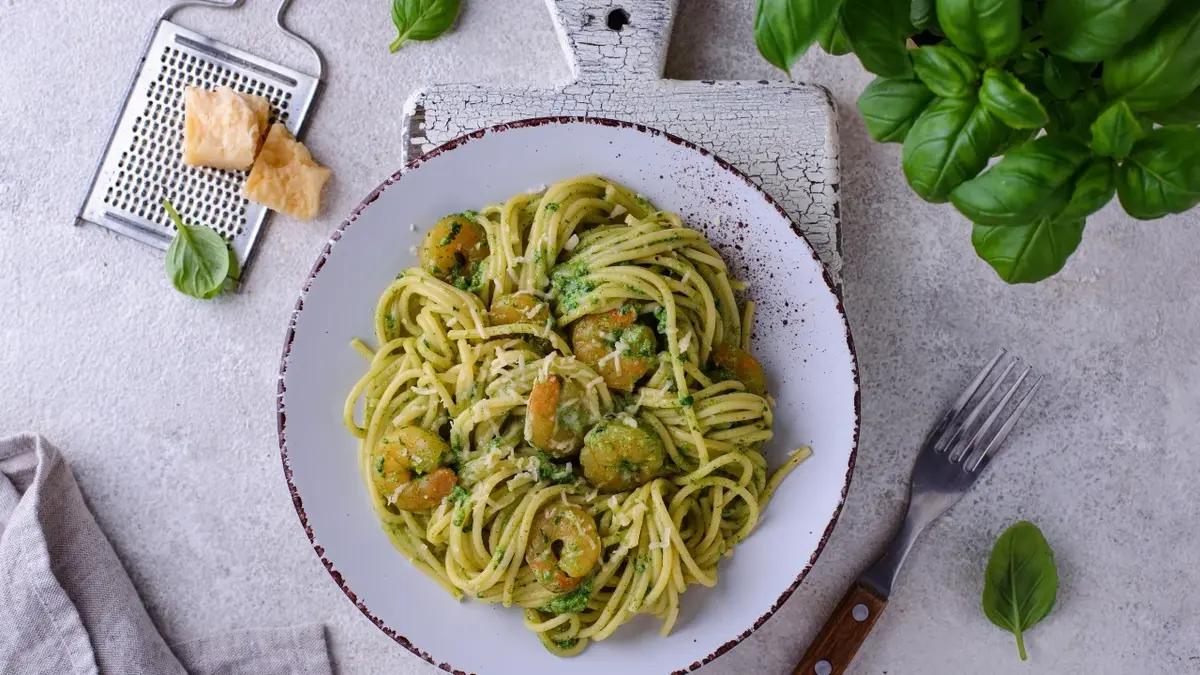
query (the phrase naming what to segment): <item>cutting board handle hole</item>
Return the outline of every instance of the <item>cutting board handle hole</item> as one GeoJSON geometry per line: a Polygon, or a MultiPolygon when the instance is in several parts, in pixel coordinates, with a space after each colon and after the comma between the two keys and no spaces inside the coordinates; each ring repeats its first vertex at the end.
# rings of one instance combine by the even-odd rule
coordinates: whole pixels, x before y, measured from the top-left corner
{"type": "Polygon", "coordinates": [[[630,23],[630,15],[624,8],[617,8],[610,11],[607,15],[606,20],[606,24],[609,29],[614,31],[619,32],[630,23]]]}

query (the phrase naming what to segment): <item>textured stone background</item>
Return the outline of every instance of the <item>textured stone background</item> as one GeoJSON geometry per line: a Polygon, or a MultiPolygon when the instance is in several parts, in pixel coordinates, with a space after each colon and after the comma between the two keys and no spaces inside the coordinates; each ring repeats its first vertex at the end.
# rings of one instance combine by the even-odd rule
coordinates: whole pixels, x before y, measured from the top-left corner
{"type": "MultiPolygon", "coordinates": [[[[967,225],[951,208],[925,205],[908,191],[899,168],[899,146],[870,143],[852,103],[869,79],[852,57],[809,56],[795,71],[799,79],[828,85],[840,104],[846,302],[860,355],[864,410],[859,463],[842,520],[807,582],[759,632],[703,672],[787,673],[851,578],[867,564],[898,518],[914,447],[935,412],[994,349],[1005,344],[1048,376],[1038,408],[972,493],[932,530],[912,556],[890,606],[850,672],[854,675],[1200,673],[1200,452],[1200,367],[1195,234],[1200,212],[1151,223],[1133,222],[1112,205],[1092,220],[1081,249],[1056,279],[1033,287],[1007,288],[972,253],[967,225]],[[1057,552],[1062,582],[1057,610],[1029,635],[1030,662],[1019,665],[1010,637],[991,626],[977,608],[985,557],[996,534],[1020,517],[1038,521],[1057,552]]],[[[385,1],[298,0],[291,24],[316,37],[330,56],[330,80],[306,134],[315,155],[335,170],[324,217],[312,223],[273,219],[242,294],[203,304],[174,293],[161,273],[161,253],[98,229],[70,226],[132,67],[161,1],[1,0],[0,8],[0,323],[0,432],[37,429],[64,449],[89,500],[166,635],[177,640],[233,628],[311,621],[326,622],[342,673],[437,672],[387,639],[354,609],[323,571],[297,523],[280,474],[273,415],[275,377],[283,327],[302,279],[337,219],[400,163],[400,106],[414,87],[428,81],[548,83],[569,75],[541,0],[469,0],[457,31],[442,40],[387,54],[392,34],[385,1]]],[[[666,74],[677,78],[756,79],[777,76],[753,51],[751,0],[682,0],[666,74]]],[[[291,64],[303,56],[270,29],[271,2],[258,0],[234,17],[189,9],[182,23],[291,64]]]]}

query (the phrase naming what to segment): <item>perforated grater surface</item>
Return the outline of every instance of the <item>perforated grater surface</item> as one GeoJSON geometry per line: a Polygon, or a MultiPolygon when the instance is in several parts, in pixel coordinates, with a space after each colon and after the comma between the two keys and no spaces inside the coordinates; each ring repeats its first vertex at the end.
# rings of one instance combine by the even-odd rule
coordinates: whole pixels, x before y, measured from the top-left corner
{"type": "Polygon", "coordinates": [[[323,57],[313,45],[287,28],[282,20],[293,0],[282,0],[275,15],[278,28],[311,51],[318,68],[315,76],[290,69],[211,39],[173,23],[170,19],[179,8],[194,5],[231,9],[240,7],[244,0],[222,3],[209,0],[189,0],[168,7],[157,23],[77,219],[77,224],[91,222],[164,250],[174,237],[174,228],[160,201],[169,199],[187,223],[211,226],[229,241],[243,270],[249,261],[269,210],[246,200],[240,193],[248,172],[188,166],[182,163],[184,91],[188,85],[209,89],[221,86],[267,98],[271,104],[270,122],[280,121],[297,137],[317,94],[324,69],[323,57]]]}

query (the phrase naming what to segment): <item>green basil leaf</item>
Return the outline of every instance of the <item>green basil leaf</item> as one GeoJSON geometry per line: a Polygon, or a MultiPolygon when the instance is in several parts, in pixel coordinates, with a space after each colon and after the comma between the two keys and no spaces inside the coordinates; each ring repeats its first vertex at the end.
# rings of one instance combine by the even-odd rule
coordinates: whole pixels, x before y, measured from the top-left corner
{"type": "Polygon", "coordinates": [[[846,0],[842,12],[843,25],[854,51],[865,69],[877,75],[888,77],[911,78],[913,72],[905,42],[912,32],[909,20],[909,0],[846,0]]]}
{"type": "Polygon", "coordinates": [[[1196,89],[1186,98],[1173,106],[1159,110],[1145,112],[1144,117],[1151,121],[1164,125],[1180,124],[1185,125],[1200,125],[1200,89],[1196,89]]]}
{"type": "Polygon", "coordinates": [[[163,200],[163,205],[176,227],[177,233],[166,251],[165,262],[166,274],[178,291],[195,298],[208,299],[219,293],[225,280],[229,276],[231,253],[225,240],[211,227],[186,225],[169,201],[163,200]]]}
{"type": "Polygon", "coordinates": [[[1200,128],[1176,127],[1166,127],[1153,130],[1142,140],[1138,142],[1122,164],[1118,181],[1118,194],[1122,205],[1127,213],[1135,218],[1145,220],[1157,219],[1172,213],[1181,213],[1200,203],[1200,128]]]}
{"type": "Polygon", "coordinates": [[[435,39],[447,31],[453,24],[459,12],[460,0],[392,0],[392,19],[399,36],[390,44],[390,51],[394,53],[408,40],[426,41],[435,39]]]}
{"type": "Polygon", "coordinates": [[[1034,138],[1039,130],[1024,130],[1014,129],[1010,127],[1006,131],[1006,138],[998,148],[993,153],[992,157],[997,157],[1005,155],[1034,138]]]}
{"type": "Polygon", "coordinates": [[[957,209],[974,223],[1001,226],[1021,226],[1043,216],[1056,217],[1070,197],[1071,180],[1088,161],[1090,154],[1086,146],[1066,136],[1043,136],[1025,144],[1009,153],[987,171],[955,188],[951,194],[951,201],[957,209]]]}
{"type": "Polygon", "coordinates": [[[940,29],[937,19],[936,10],[936,0],[912,0],[910,10],[909,16],[911,24],[918,30],[940,29]]]}
{"type": "Polygon", "coordinates": [[[1091,146],[1096,154],[1104,157],[1123,158],[1130,152],[1136,142],[1146,134],[1143,127],[1126,102],[1118,101],[1107,108],[1091,126],[1092,137],[1091,146]]]}
{"type": "Polygon", "coordinates": [[[1114,55],[1126,44],[1135,38],[1161,14],[1172,0],[1045,0],[1043,14],[1043,33],[1051,52],[1076,62],[1101,61],[1114,55]]]}
{"type": "Polygon", "coordinates": [[[981,104],[1007,125],[1015,129],[1040,129],[1048,123],[1049,119],[1047,112],[1038,99],[1012,74],[990,67],[983,75],[983,81],[979,95],[981,104]]]}
{"type": "Polygon", "coordinates": [[[1200,86],[1200,2],[1191,1],[1176,2],[1170,6],[1154,24],[1103,66],[1103,86],[1112,98],[1124,98],[1134,112],[1166,108],[1179,102],[1200,86]]]}
{"type": "Polygon", "coordinates": [[[963,182],[972,178],[986,166],[992,154],[1007,138],[1005,126],[994,116],[972,99],[935,99],[925,110],[913,125],[904,142],[902,165],[907,180],[916,193],[927,201],[938,203],[946,201],[951,191],[963,182]]]}
{"type": "Polygon", "coordinates": [[[853,49],[844,29],[839,12],[837,12],[827,24],[818,38],[821,48],[829,54],[835,56],[839,56],[851,53],[853,49]]]}
{"type": "Polygon", "coordinates": [[[948,45],[923,46],[910,52],[913,69],[918,77],[937,95],[944,98],[958,98],[973,97],[976,93],[981,71],[976,64],[969,56],[948,45]]]}
{"type": "Polygon", "coordinates": [[[1043,81],[1047,90],[1054,96],[1063,100],[1068,100],[1083,87],[1083,78],[1074,64],[1059,57],[1051,55],[1045,59],[1043,75],[1043,81]]]}
{"type": "Polygon", "coordinates": [[[1010,284],[1033,283],[1043,280],[1059,272],[1081,241],[1085,219],[1060,220],[1044,215],[1032,222],[1016,226],[1005,226],[973,225],[972,242],[978,256],[987,262],[1002,280],[1010,284]]]}
{"type": "MultiPolygon", "coordinates": [[[[1053,551],[1039,529],[1029,521],[1020,521],[1007,529],[997,540],[988,561],[982,597],[982,606],[987,617],[997,626],[1014,634],[1021,659],[1026,660],[1023,633],[1047,616],[1052,610],[1056,601],[1059,579],[1053,551]]],[[[1071,232],[1062,231],[1055,234],[1063,244],[1070,244],[1071,232]]],[[[1070,248],[1072,252],[1079,242],[1077,236],[1070,248]]],[[[1078,234],[1082,233],[1082,223],[1078,223],[1078,234]]],[[[1067,226],[1057,225],[1062,230],[1068,230],[1067,226]]]]}
{"type": "Polygon", "coordinates": [[[1022,4],[1021,0],[936,0],[938,21],[946,35],[958,49],[978,58],[993,62],[1001,62],[1011,57],[1020,49],[1022,4]]]}
{"type": "Polygon", "coordinates": [[[857,105],[869,133],[874,140],[881,142],[903,142],[915,121],[935,96],[923,83],[913,80],[886,78],[876,78],[867,86],[858,100],[857,105]]]}
{"type": "Polygon", "coordinates": [[[1022,0],[1022,15],[1025,22],[1029,25],[1038,24],[1042,19],[1042,4],[1043,0],[1022,0]]]}
{"type": "Polygon", "coordinates": [[[756,11],[754,31],[757,48],[764,59],[790,75],[790,67],[805,53],[838,10],[841,0],[759,0],[756,11]]]}
{"type": "Polygon", "coordinates": [[[1116,166],[1111,160],[1104,158],[1094,158],[1076,178],[1068,205],[1058,218],[1062,220],[1085,218],[1099,210],[1110,202],[1116,191],[1116,166]]]}

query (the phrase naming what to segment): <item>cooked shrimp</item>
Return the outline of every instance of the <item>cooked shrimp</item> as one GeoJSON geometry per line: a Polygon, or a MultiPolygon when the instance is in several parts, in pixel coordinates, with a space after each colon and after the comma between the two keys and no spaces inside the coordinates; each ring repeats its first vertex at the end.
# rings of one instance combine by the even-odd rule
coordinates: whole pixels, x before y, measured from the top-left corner
{"type": "Polygon", "coordinates": [[[646,326],[635,323],[637,312],[633,306],[628,305],[605,313],[584,316],[572,325],[572,346],[576,358],[597,370],[609,388],[632,392],[634,385],[654,364],[657,345],[653,330],[646,326]]]}
{"type": "Polygon", "coordinates": [[[591,516],[579,506],[555,502],[544,506],[534,519],[526,553],[526,561],[534,572],[536,580],[550,591],[561,593],[571,590],[583,582],[599,561],[602,545],[595,522],[591,516]]]}
{"type": "Polygon", "coordinates": [[[490,253],[485,229],[477,222],[463,215],[456,214],[439,220],[425,235],[420,253],[421,266],[432,275],[463,290],[474,291],[482,287],[483,262],[490,253]]]}
{"type": "Polygon", "coordinates": [[[443,459],[449,455],[450,449],[446,442],[436,435],[416,427],[405,427],[391,431],[378,441],[370,458],[373,469],[371,476],[375,488],[388,504],[405,511],[419,511],[435,507],[457,485],[458,477],[451,469],[440,466],[443,459]]]}
{"type": "Polygon", "coordinates": [[[536,383],[529,396],[525,422],[525,439],[533,446],[557,458],[566,457],[576,452],[583,443],[584,429],[588,419],[580,386],[569,380],[564,386],[562,379],[556,375],[550,375],[546,380],[536,383]]]}
{"type": "Polygon", "coordinates": [[[722,342],[714,348],[712,355],[713,362],[716,367],[715,378],[719,380],[735,379],[743,383],[750,392],[761,396],[767,394],[767,389],[765,371],[759,362],[745,350],[722,342]]]}
{"type": "Polygon", "coordinates": [[[587,433],[580,456],[585,478],[599,490],[608,493],[628,491],[657,478],[662,471],[665,455],[665,449],[661,440],[644,422],[639,422],[636,417],[622,413],[608,416],[587,433]]]}
{"type": "Polygon", "coordinates": [[[544,325],[550,318],[549,306],[542,300],[528,292],[518,292],[507,295],[499,296],[493,302],[488,316],[492,325],[505,325],[517,323],[530,323],[540,326],[544,325]]]}

